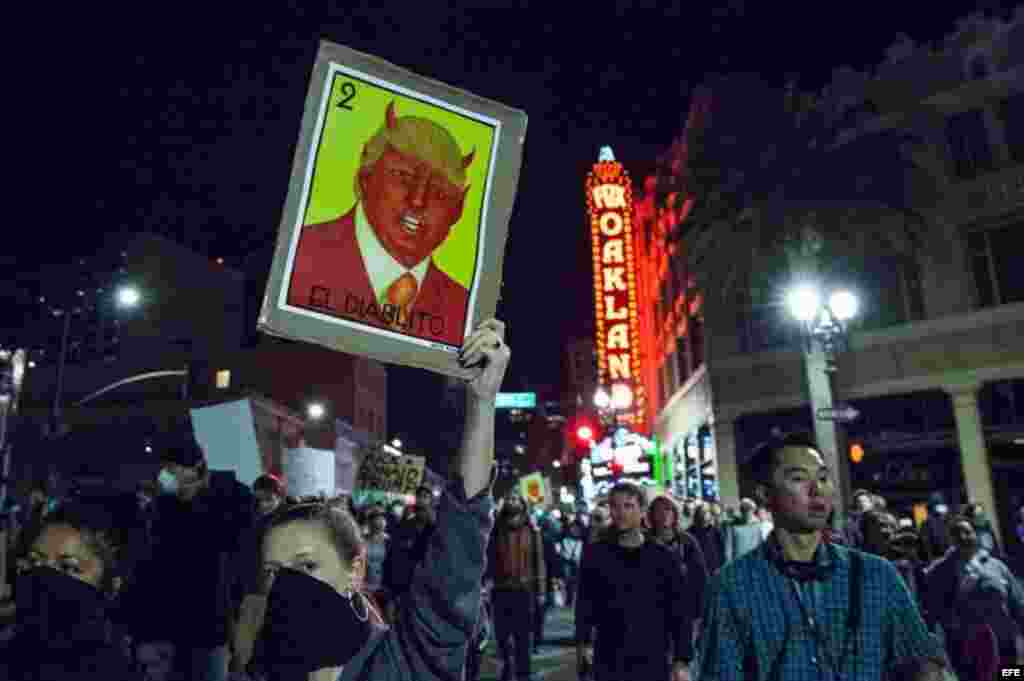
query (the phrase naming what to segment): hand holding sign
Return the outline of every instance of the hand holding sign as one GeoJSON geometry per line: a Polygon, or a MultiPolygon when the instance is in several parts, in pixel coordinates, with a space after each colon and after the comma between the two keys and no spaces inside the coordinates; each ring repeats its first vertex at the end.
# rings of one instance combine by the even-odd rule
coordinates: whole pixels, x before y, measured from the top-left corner
{"type": "Polygon", "coordinates": [[[480,367],[479,372],[467,382],[470,394],[481,401],[493,403],[495,401],[510,360],[511,352],[504,340],[505,324],[497,319],[489,319],[481,324],[469,338],[461,350],[459,362],[462,367],[480,367]]]}

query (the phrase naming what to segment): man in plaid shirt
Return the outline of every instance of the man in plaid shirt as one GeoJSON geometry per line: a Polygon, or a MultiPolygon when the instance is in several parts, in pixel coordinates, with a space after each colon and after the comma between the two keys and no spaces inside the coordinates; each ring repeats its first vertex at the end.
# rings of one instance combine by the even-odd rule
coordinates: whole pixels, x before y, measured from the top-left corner
{"type": "Polygon", "coordinates": [[[882,681],[909,668],[916,669],[907,680],[944,678],[942,650],[929,635],[912,598],[894,566],[881,558],[821,540],[832,509],[833,482],[819,449],[808,435],[778,436],[757,448],[749,463],[760,501],[774,514],[775,529],[763,545],[723,567],[711,583],[706,600],[698,679],[702,681],[869,681],[882,681]]]}

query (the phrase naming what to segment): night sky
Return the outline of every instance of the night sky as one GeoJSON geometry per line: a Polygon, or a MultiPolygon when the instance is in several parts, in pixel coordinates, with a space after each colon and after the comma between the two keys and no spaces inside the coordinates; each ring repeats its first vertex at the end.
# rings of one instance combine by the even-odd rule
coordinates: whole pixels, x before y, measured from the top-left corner
{"type": "Polygon", "coordinates": [[[31,229],[16,241],[17,269],[29,275],[38,262],[64,262],[95,250],[104,234],[149,230],[165,234],[241,269],[245,255],[276,239],[311,66],[321,37],[373,54],[417,72],[526,111],[529,117],[525,158],[506,257],[503,309],[515,353],[508,388],[557,383],[564,338],[592,326],[589,253],[584,223],[582,181],[601,144],[612,144],[620,160],[648,162],[682,129],[692,88],[714,71],[753,71],[780,85],[793,73],[807,90],[821,88],[834,67],[875,65],[899,31],[921,41],[934,40],[954,28],[954,19],[982,6],[975,2],[929,3],[926,9],[909,2],[781,3],[802,8],[800,13],[779,13],[780,3],[718,0],[706,3],[411,2],[327,3],[313,1],[232,3],[209,1],[202,3],[130,3],[132,9],[63,12],[61,36],[40,36],[37,49],[24,57],[51,67],[40,91],[52,105],[43,111],[54,154],[37,161],[49,187],[61,185],[60,199],[49,205],[66,227],[58,240],[51,229],[31,229]]]}

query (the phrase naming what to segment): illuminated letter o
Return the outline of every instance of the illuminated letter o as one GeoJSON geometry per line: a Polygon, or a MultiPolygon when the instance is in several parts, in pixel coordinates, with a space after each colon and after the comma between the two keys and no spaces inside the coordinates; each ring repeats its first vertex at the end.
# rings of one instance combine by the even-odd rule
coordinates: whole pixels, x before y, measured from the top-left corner
{"type": "Polygon", "coordinates": [[[622,233],[624,225],[623,218],[617,213],[613,212],[609,212],[601,215],[599,219],[600,227],[603,234],[609,237],[616,236],[622,233]]]}

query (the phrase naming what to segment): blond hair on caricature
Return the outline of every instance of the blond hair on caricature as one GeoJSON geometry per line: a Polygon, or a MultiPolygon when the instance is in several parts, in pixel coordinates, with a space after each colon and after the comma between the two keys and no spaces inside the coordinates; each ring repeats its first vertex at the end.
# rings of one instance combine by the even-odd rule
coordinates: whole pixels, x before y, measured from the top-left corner
{"type": "Polygon", "coordinates": [[[465,188],[466,170],[473,161],[475,150],[463,157],[455,139],[447,129],[431,120],[412,116],[396,117],[393,101],[387,107],[383,124],[363,148],[359,172],[354,179],[355,195],[361,197],[359,175],[376,163],[389,147],[405,154],[414,156],[425,161],[438,170],[456,187],[465,188]]]}

